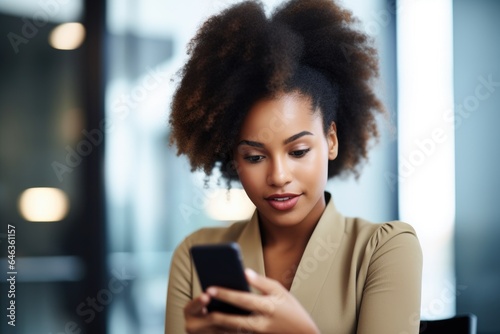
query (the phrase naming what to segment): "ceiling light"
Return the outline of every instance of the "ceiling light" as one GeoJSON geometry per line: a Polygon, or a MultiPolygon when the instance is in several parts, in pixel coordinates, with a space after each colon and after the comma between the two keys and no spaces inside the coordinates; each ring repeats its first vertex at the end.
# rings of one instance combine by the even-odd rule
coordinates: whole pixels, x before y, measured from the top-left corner
{"type": "Polygon", "coordinates": [[[59,221],[65,218],[69,210],[69,199],[65,192],[60,189],[54,188],[41,187],[39,188],[30,188],[25,190],[21,195],[19,199],[19,210],[23,218],[28,221],[37,222],[50,222],[59,221]]]}
{"type": "Polygon", "coordinates": [[[249,219],[255,209],[255,207],[248,197],[243,189],[230,189],[228,194],[228,189],[218,189],[207,198],[206,207],[207,214],[214,220],[223,221],[237,221],[249,219]]]}
{"type": "Polygon", "coordinates": [[[66,23],[56,26],[51,32],[49,36],[49,43],[53,48],[61,50],[72,50],[78,48],[83,42],[85,38],[85,30],[84,26],[80,23],[72,22],[74,23],[66,23]]]}

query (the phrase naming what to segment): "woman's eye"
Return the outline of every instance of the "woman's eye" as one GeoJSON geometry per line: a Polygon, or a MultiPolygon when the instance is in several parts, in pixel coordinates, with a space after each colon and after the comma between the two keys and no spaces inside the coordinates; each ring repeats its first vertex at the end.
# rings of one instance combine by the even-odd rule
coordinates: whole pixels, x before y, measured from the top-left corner
{"type": "Polygon", "coordinates": [[[248,156],[244,158],[246,160],[250,162],[251,163],[255,163],[260,162],[263,158],[264,160],[264,156],[260,155],[255,155],[251,156],[248,156]]]}
{"type": "Polygon", "coordinates": [[[311,149],[304,149],[302,150],[296,150],[291,152],[290,155],[297,158],[300,158],[306,155],[310,150],[311,149]]]}

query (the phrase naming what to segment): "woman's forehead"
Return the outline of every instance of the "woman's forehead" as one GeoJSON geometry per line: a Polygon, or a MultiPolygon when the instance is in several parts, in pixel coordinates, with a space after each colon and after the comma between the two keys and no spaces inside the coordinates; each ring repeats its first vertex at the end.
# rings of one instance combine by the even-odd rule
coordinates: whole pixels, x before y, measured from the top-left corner
{"type": "Polygon", "coordinates": [[[312,110],[311,100],[307,97],[294,93],[286,93],[276,97],[259,100],[250,109],[243,123],[240,133],[240,139],[245,139],[263,142],[269,141],[272,138],[278,139],[285,138],[296,133],[306,130],[313,131],[322,130],[322,120],[318,113],[314,113],[312,110]]]}

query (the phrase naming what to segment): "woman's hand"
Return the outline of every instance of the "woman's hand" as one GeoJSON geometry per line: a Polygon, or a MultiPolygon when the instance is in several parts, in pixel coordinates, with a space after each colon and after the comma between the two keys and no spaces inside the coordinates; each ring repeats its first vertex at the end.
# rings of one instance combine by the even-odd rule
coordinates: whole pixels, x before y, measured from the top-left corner
{"type": "Polygon", "coordinates": [[[207,311],[207,306],[209,303],[211,298],[207,293],[202,293],[201,295],[191,301],[185,306],[184,311],[185,322],[186,332],[190,334],[210,334],[231,333],[219,326],[215,325],[211,319],[211,315],[207,311]]]}
{"type": "MultiPolygon", "coordinates": [[[[262,295],[236,291],[218,287],[211,287],[206,291],[209,296],[252,311],[252,314],[245,316],[224,314],[216,311],[205,316],[211,326],[207,327],[220,329],[222,331],[214,333],[272,333],[276,334],[281,333],[291,334],[296,333],[304,334],[311,333],[319,333],[319,331],[309,315],[295,298],[277,281],[258,275],[254,271],[246,269],[246,273],[247,279],[250,285],[262,292],[262,295]]],[[[204,304],[200,299],[200,308],[205,307],[208,303],[204,304]]],[[[203,302],[207,300],[206,296],[202,295],[203,302]]],[[[199,314],[206,313],[206,308],[199,314]]]]}

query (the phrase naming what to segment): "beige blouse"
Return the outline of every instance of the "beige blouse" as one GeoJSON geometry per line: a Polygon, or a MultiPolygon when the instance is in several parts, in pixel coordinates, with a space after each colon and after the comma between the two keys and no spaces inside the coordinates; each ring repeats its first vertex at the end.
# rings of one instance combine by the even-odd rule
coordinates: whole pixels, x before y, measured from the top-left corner
{"type": "MultiPolygon", "coordinates": [[[[374,224],[358,218],[348,218],[341,215],[335,208],[330,194],[326,193],[328,204],[309,241],[297,269],[290,291],[309,313],[322,333],[354,334],[405,334],[418,333],[420,310],[422,255],[420,246],[414,230],[410,225],[397,221],[380,224],[374,224]]],[[[185,333],[183,310],[188,301],[201,293],[200,285],[188,251],[192,245],[207,243],[238,242],[241,248],[245,266],[265,276],[261,238],[257,213],[255,212],[249,222],[236,223],[226,228],[205,228],[195,232],[186,238],[175,251],[172,259],[168,289],[165,334],[176,334],[185,333]]]]}

